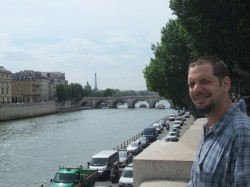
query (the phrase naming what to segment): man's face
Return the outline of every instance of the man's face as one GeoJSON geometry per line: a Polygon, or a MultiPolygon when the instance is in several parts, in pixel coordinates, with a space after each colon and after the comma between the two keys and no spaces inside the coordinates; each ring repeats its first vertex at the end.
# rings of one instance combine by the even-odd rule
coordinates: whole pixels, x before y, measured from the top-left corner
{"type": "Polygon", "coordinates": [[[216,109],[220,104],[223,97],[223,90],[222,86],[219,81],[219,78],[213,75],[213,70],[212,65],[206,63],[201,65],[197,65],[189,69],[188,75],[188,79],[189,93],[193,103],[198,111],[203,112],[201,113],[207,114],[216,110],[216,109]]]}

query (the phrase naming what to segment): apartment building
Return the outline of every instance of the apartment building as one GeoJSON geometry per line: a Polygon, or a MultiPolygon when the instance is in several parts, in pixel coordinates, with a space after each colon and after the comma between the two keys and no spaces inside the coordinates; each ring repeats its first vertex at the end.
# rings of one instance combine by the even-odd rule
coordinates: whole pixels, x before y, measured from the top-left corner
{"type": "Polygon", "coordinates": [[[41,77],[41,73],[30,70],[24,70],[26,71],[21,71],[13,74],[12,77],[12,88],[11,86],[13,102],[15,103],[24,102],[39,102],[41,99],[41,83],[42,85],[41,77]]]}
{"type": "MultiPolygon", "coordinates": [[[[41,72],[42,78],[45,79],[49,80],[50,82],[50,84],[48,84],[49,88],[48,91],[49,97],[53,100],[55,99],[56,91],[56,89],[57,85],[61,84],[66,85],[68,85],[68,81],[65,78],[65,73],[57,72],[41,72]]],[[[45,85],[44,87],[46,87],[45,85]]]]}
{"type": "Polygon", "coordinates": [[[0,103],[10,103],[12,98],[11,87],[11,79],[12,73],[6,69],[4,67],[0,66],[0,83],[1,87],[0,94],[0,103]]]}
{"type": "Polygon", "coordinates": [[[59,84],[68,84],[68,81],[65,80],[65,75],[64,73],[56,72],[42,72],[30,70],[24,70],[26,71],[21,71],[13,74],[12,77],[12,94],[13,102],[17,103],[22,102],[39,102],[55,100],[56,90],[56,86],[59,84]]]}

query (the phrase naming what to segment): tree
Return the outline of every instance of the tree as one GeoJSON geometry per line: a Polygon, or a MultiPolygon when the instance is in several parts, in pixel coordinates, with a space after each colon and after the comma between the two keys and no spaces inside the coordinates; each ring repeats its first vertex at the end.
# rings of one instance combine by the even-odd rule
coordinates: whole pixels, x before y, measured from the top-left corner
{"type": "Polygon", "coordinates": [[[187,89],[187,76],[188,64],[190,60],[205,54],[217,56],[218,58],[223,59],[228,66],[233,82],[234,88],[241,84],[245,93],[250,86],[249,77],[250,79],[250,57],[249,53],[250,49],[250,10],[250,1],[230,0],[226,1],[220,0],[205,1],[195,0],[170,0],[170,7],[177,16],[177,20],[170,20],[161,31],[161,42],[151,46],[155,56],[150,60],[150,64],[144,69],[144,76],[146,80],[147,88],[151,91],[155,91],[166,98],[172,100],[174,105],[179,107],[186,106],[191,106],[187,89]]]}
{"type": "Polygon", "coordinates": [[[65,91],[65,85],[59,84],[61,85],[57,85],[56,88],[56,96],[58,101],[60,102],[65,101],[66,96],[65,91]]]}
{"type": "Polygon", "coordinates": [[[234,0],[214,0],[210,1],[192,0],[170,0],[170,7],[178,17],[179,22],[183,26],[193,39],[193,44],[199,55],[206,54],[211,54],[223,59],[228,66],[234,81],[234,85],[240,82],[244,85],[250,86],[249,80],[250,76],[250,34],[250,1],[234,0]]]}
{"type": "Polygon", "coordinates": [[[72,99],[76,102],[79,102],[84,97],[84,93],[82,85],[75,83],[76,84],[71,84],[72,89],[71,90],[72,93],[71,94],[72,99]]]}
{"type": "Polygon", "coordinates": [[[108,88],[104,90],[103,95],[105,97],[112,97],[113,95],[113,89],[108,88]]]}
{"type": "Polygon", "coordinates": [[[56,90],[56,95],[59,102],[68,101],[72,101],[77,102],[81,100],[84,96],[84,91],[81,85],[80,84],[76,84],[72,83],[69,85],[61,85],[63,84],[57,85],[56,90]]]}
{"type": "Polygon", "coordinates": [[[154,52],[155,58],[150,59],[150,63],[144,70],[144,75],[146,82],[147,87],[150,91],[154,91],[159,93],[159,95],[164,97],[167,99],[171,99],[174,105],[179,108],[188,107],[190,103],[188,95],[187,82],[187,72],[189,61],[194,50],[193,49],[191,39],[185,29],[181,26],[177,20],[170,20],[162,30],[161,33],[161,42],[156,45],[152,45],[152,49],[154,52]]]}

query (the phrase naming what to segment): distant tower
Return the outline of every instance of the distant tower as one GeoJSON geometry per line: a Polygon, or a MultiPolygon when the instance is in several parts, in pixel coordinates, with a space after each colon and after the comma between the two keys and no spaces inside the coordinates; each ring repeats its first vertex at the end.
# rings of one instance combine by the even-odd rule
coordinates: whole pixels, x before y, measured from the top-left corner
{"type": "Polygon", "coordinates": [[[95,84],[94,91],[98,91],[97,84],[97,76],[95,72],[95,84]]]}

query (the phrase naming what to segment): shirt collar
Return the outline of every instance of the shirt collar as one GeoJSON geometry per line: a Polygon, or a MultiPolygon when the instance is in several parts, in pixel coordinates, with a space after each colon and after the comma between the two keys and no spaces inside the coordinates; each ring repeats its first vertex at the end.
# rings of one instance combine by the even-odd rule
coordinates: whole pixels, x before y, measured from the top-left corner
{"type": "Polygon", "coordinates": [[[214,127],[210,128],[209,129],[208,122],[205,123],[203,127],[204,135],[206,135],[212,132],[216,134],[219,133],[225,129],[228,124],[227,122],[229,121],[233,113],[238,110],[238,106],[235,104],[233,104],[233,105],[229,107],[229,108],[217,122],[215,123],[214,127]]]}

